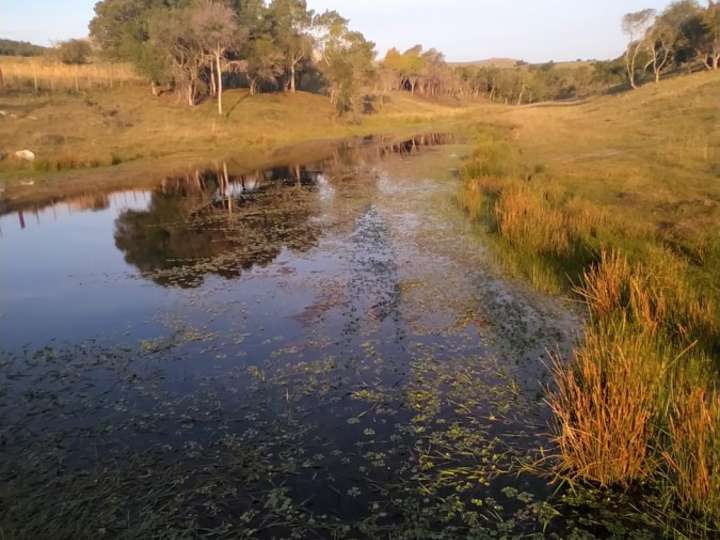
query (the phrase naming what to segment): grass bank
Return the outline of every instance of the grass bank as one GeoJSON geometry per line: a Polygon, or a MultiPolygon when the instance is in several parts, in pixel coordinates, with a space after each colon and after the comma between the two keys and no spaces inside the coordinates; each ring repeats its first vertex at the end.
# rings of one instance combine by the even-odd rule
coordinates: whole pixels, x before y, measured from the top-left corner
{"type": "Polygon", "coordinates": [[[555,362],[555,384],[548,399],[555,414],[555,434],[559,451],[557,471],[563,479],[628,490],[643,489],[653,510],[677,534],[712,537],[720,532],[720,393],[717,386],[720,363],[720,168],[720,76],[702,73],[621,96],[600,98],[580,105],[496,110],[487,116],[491,125],[478,128],[475,152],[466,167],[459,201],[483,225],[506,267],[543,291],[570,294],[587,304],[588,318],[585,332],[570,361],[555,362]]]}
{"type": "Polygon", "coordinates": [[[307,93],[250,95],[246,90],[232,90],[225,93],[226,114],[220,118],[210,100],[191,109],[171,94],[153,97],[148,86],[126,79],[121,84],[82,87],[78,92],[73,88],[51,91],[42,86],[39,92],[32,92],[32,80],[19,89],[11,87],[0,92],[0,151],[8,155],[0,164],[0,184],[5,192],[0,195],[7,202],[60,196],[64,191],[90,186],[134,185],[150,176],[160,176],[190,164],[232,158],[250,168],[272,164],[278,152],[302,144],[304,161],[318,148],[338,139],[371,134],[406,135],[428,130],[446,130],[457,124],[467,109],[411,97],[397,92],[377,113],[365,115],[357,121],[337,118],[335,109],[326,97],[307,93]],[[12,158],[16,151],[26,149],[36,153],[36,161],[29,163],[12,158]]]}

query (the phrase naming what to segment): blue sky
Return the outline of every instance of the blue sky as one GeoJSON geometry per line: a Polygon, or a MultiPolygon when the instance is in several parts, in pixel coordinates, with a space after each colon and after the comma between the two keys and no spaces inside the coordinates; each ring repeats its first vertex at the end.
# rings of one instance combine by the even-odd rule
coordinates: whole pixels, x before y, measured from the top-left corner
{"type": "MultiPolygon", "coordinates": [[[[391,46],[406,48],[418,43],[444,51],[450,60],[458,61],[502,57],[518,58],[533,62],[615,57],[623,50],[624,38],[620,30],[620,20],[623,14],[648,7],[660,9],[669,4],[669,0],[378,0],[308,0],[310,7],[319,11],[335,9],[351,20],[351,26],[376,42],[381,53],[391,46]]],[[[0,0],[0,36],[46,44],[54,41],[87,35],[87,25],[93,13],[94,0],[0,0]]]]}

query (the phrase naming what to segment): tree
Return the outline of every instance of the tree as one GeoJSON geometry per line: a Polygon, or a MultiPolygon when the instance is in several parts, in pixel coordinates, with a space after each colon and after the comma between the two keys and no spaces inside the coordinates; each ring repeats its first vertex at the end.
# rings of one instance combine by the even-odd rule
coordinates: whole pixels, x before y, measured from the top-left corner
{"type": "Polygon", "coordinates": [[[92,49],[89,43],[86,40],[72,39],[59,43],[57,48],[58,57],[63,64],[77,65],[87,64],[92,53],[92,49]]]}
{"type": "Polygon", "coordinates": [[[442,91],[446,90],[450,83],[452,75],[447,66],[443,53],[433,48],[421,54],[422,62],[422,67],[420,81],[424,95],[436,96],[442,91]]]}
{"type": "Polygon", "coordinates": [[[26,57],[39,56],[44,54],[47,52],[47,48],[23,41],[17,41],[6,39],[0,39],[0,56],[21,56],[26,57]]]}
{"type": "Polygon", "coordinates": [[[720,67],[720,3],[712,0],[709,0],[709,7],[702,13],[700,23],[702,28],[702,32],[700,36],[698,45],[696,49],[704,64],[708,70],[718,70],[720,67]]]}
{"type": "Polygon", "coordinates": [[[218,115],[223,115],[222,99],[223,89],[223,68],[226,52],[233,47],[239,48],[241,42],[247,38],[247,30],[238,26],[235,11],[227,5],[217,0],[201,0],[192,10],[190,16],[192,31],[199,41],[199,46],[205,55],[211,57],[211,65],[210,76],[214,78],[217,90],[218,115]]]}
{"type": "Polygon", "coordinates": [[[295,94],[297,86],[296,75],[298,65],[312,53],[312,40],[309,34],[312,24],[314,12],[307,10],[306,0],[272,0],[268,13],[271,23],[273,39],[283,54],[288,75],[286,89],[295,94]]]}
{"type": "Polygon", "coordinates": [[[394,48],[387,53],[383,63],[383,67],[396,73],[398,81],[397,89],[409,89],[413,95],[414,95],[424,69],[426,60],[422,55],[423,51],[422,45],[417,45],[401,54],[394,48]]]}
{"type": "Polygon", "coordinates": [[[678,39],[679,29],[667,22],[664,18],[660,17],[648,31],[645,41],[645,46],[649,56],[649,59],[645,66],[646,71],[651,68],[654,74],[655,82],[659,84],[662,73],[672,65],[672,60],[674,49],[674,45],[678,39]]]}
{"type": "Polygon", "coordinates": [[[250,95],[256,95],[259,83],[277,83],[277,78],[284,72],[283,63],[284,57],[282,53],[269,36],[259,36],[250,43],[247,55],[247,73],[249,84],[250,95]]]}
{"type": "Polygon", "coordinates": [[[622,24],[623,32],[629,37],[629,43],[625,53],[626,71],[629,83],[632,89],[637,89],[636,74],[636,67],[638,58],[644,47],[647,31],[652,25],[656,17],[656,10],[652,9],[646,9],[644,10],[627,14],[623,17],[622,24]]]}
{"type": "Polygon", "coordinates": [[[405,80],[410,86],[411,94],[414,95],[418,83],[421,75],[425,67],[425,60],[422,56],[423,45],[416,45],[402,54],[402,75],[405,80]]]}
{"type": "Polygon", "coordinates": [[[95,15],[89,24],[90,36],[100,47],[104,54],[111,59],[134,62],[139,58],[142,46],[149,38],[149,21],[153,13],[159,10],[166,10],[174,8],[186,7],[190,4],[190,0],[100,0],[95,6],[95,15]]]}
{"type": "Polygon", "coordinates": [[[195,104],[201,70],[204,64],[204,52],[199,40],[194,31],[192,22],[193,14],[192,8],[177,8],[169,10],[157,11],[151,18],[149,22],[149,39],[150,45],[157,53],[162,55],[170,70],[175,84],[185,88],[187,102],[191,107],[195,104]]]}
{"type": "Polygon", "coordinates": [[[331,102],[335,104],[340,114],[352,111],[358,112],[358,98],[364,86],[368,84],[374,75],[373,65],[376,53],[374,43],[367,41],[361,33],[350,31],[348,27],[348,21],[334,11],[329,11],[315,18],[314,26],[318,33],[317,41],[321,59],[321,68],[330,85],[330,94],[331,102]]]}
{"type": "Polygon", "coordinates": [[[102,54],[112,60],[132,62],[140,73],[150,80],[153,94],[157,94],[156,85],[161,83],[170,82],[174,74],[171,64],[168,60],[167,51],[157,47],[150,39],[150,26],[153,19],[176,9],[188,6],[191,0],[100,0],[95,6],[95,15],[89,24],[90,36],[99,47],[102,54]]]}

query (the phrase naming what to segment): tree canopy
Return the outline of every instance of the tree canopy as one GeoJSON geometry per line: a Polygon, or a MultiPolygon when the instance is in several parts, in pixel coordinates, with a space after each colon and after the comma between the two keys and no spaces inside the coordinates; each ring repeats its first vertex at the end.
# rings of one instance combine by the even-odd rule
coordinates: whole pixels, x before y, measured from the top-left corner
{"type": "Polygon", "coordinates": [[[648,79],[659,81],[669,73],[697,69],[717,70],[720,62],[720,4],[711,0],[705,7],[694,0],[678,0],[661,12],[646,9],[625,15],[620,23],[629,40],[625,53],[618,59],[604,62],[580,62],[576,65],[558,64],[552,61],[537,65],[518,60],[513,67],[448,64],[442,52],[419,44],[405,51],[390,49],[382,60],[376,61],[375,45],[350,27],[350,22],[335,11],[315,14],[304,0],[103,0],[99,1],[90,28],[92,40],[107,58],[132,62],[151,83],[155,93],[161,86],[184,96],[190,106],[205,98],[217,98],[218,112],[223,114],[222,97],[224,87],[246,86],[251,94],[266,91],[305,89],[326,92],[341,114],[358,111],[369,101],[363,97],[379,96],[384,104],[390,92],[402,91],[428,98],[472,99],[480,97],[517,104],[548,100],[575,98],[624,85],[636,88],[648,79]]]}

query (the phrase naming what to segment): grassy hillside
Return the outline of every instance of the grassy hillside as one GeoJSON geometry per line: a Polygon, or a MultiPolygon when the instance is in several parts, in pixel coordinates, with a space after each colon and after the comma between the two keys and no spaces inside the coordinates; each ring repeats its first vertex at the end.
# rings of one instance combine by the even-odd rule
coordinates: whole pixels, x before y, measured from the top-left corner
{"type": "Polygon", "coordinates": [[[453,66],[476,66],[481,67],[512,68],[516,67],[519,60],[510,58],[491,58],[487,59],[474,61],[452,63],[453,66]]]}
{"type": "Polygon", "coordinates": [[[712,232],[712,227],[720,222],[720,76],[709,72],[665,81],[660,85],[648,85],[635,92],[600,98],[575,106],[530,107],[506,111],[505,120],[512,124],[514,144],[522,150],[524,159],[544,169],[562,188],[633,222],[646,224],[665,237],[690,243],[702,240],[712,232]]]}
{"type": "Polygon", "coordinates": [[[474,157],[467,167],[459,201],[487,230],[489,239],[507,268],[548,292],[569,292],[585,304],[589,315],[584,335],[569,363],[558,361],[555,367],[555,387],[549,398],[554,413],[558,449],[556,472],[569,481],[642,492],[641,507],[678,537],[715,538],[720,530],[720,334],[720,75],[708,73],[674,79],[619,96],[598,98],[578,105],[494,109],[485,116],[489,123],[478,130],[474,157]]]}
{"type": "MultiPolygon", "coordinates": [[[[510,69],[518,67],[518,63],[523,61],[519,59],[507,58],[490,58],[484,60],[464,62],[455,62],[451,63],[452,66],[461,67],[465,66],[486,67],[505,69],[510,69]]],[[[574,68],[592,65],[592,61],[574,60],[576,61],[564,61],[556,62],[554,66],[561,68],[574,68]]],[[[544,63],[533,64],[523,63],[522,66],[528,68],[532,65],[542,66],[544,63]]]]}

